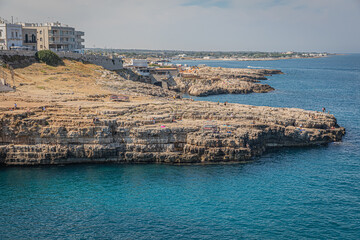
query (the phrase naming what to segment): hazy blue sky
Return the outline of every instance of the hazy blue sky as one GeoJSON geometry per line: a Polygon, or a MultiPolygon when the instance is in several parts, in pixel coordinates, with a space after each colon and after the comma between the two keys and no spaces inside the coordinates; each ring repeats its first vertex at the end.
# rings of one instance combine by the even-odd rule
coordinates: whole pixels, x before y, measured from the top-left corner
{"type": "Polygon", "coordinates": [[[40,22],[57,21],[74,26],[78,29],[85,31],[86,47],[161,49],[206,50],[301,51],[352,52],[360,52],[360,0],[63,0],[59,1],[51,0],[0,0],[0,16],[10,20],[12,15],[18,21],[40,22]]]}

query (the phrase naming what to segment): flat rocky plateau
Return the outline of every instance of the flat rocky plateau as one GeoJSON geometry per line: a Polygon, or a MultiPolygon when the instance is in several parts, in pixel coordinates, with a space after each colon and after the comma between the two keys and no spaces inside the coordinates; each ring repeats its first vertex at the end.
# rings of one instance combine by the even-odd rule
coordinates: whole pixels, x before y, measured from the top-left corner
{"type": "Polygon", "coordinates": [[[265,93],[275,90],[267,84],[260,84],[261,80],[267,80],[266,76],[283,73],[279,70],[267,69],[247,69],[212,67],[201,67],[190,73],[183,73],[181,77],[174,78],[175,84],[170,84],[170,88],[194,96],[204,96],[222,94],[237,94],[260,93],[265,93]]]}
{"type": "MultiPolygon", "coordinates": [[[[183,99],[174,91],[149,84],[124,78],[113,72],[106,74],[104,69],[95,65],[66,60],[64,66],[52,67],[39,63],[15,69],[16,92],[0,93],[0,163],[6,165],[25,165],[110,162],[125,163],[193,163],[236,162],[247,161],[264,153],[268,148],[281,147],[297,147],[312,146],[341,140],[346,130],[338,125],[334,116],[326,113],[286,108],[260,107],[237,104],[221,104],[183,99]],[[114,102],[109,99],[112,94],[121,94],[129,97],[129,102],[114,102]],[[16,102],[17,108],[11,110],[16,102]]],[[[264,70],[258,70],[258,78],[264,77],[264,70]]],[[[257,79],[249,79],[250,82],[257,79]]]]}

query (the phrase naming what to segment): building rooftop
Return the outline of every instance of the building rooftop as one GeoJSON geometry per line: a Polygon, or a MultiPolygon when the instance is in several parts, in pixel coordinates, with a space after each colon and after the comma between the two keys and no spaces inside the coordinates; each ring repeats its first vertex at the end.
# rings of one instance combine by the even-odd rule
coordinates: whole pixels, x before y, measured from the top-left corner
{"type": "Polygon", "coordinates": [[[47,27],[51,26],[58,27],[69,27],[69,25],[60,23],[61,22],[57,22],[43,23],[26,23],[20,22],[22,23],[17,23],[20,24],[24,27],[47,27]]]}

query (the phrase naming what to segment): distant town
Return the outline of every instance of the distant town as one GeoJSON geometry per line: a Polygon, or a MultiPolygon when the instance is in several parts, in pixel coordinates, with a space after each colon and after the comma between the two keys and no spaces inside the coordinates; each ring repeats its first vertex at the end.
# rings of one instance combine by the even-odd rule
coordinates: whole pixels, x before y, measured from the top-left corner
{"type": "Polygon", "coordinates": [[[155,61],[168,61],[168,62],[176,60],[216,60],[235,61],[258,60],[272,60],[296,58],[310,58],[325,57],[332,54],[327,53],[305,52],[295,52],[291,51],[285,52],[269,52],[247,51],[193,51],[171,50],[155,50],[125,49],[112,49],[94,48],[90,49],[88,48],[83,51],[89,54],[100,55],[112,55],[117,57],[121,57],[125,59],[146,59],[150,61],[148,62],[155,61]]]}

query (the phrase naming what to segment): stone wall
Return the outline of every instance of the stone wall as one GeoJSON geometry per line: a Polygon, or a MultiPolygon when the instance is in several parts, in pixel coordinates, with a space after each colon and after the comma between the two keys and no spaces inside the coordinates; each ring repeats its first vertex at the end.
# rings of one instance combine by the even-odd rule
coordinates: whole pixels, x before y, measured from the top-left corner
{"type": "Polygon", "coordinates": [[[5,56],[3,55],[10,56],[25,56],[32,57],[34,56],[36,52],[34,51],[17,50],[0,50],[0,56],[5,56]]]}
{"type": "MultiPolygon", "coordinates": [[[[118,70],[123,69],[123,66],[122,59],[118,58],[113,59],[103,56],[88,55],[84,54],[68,52],[56,52],[57,55],[62,58],[67,58],[76,60],[81,61],[89,62],[103,67],[106,69],[111,70],[118,70]]],[[[0,57],[5,56],[17,56],[34,57],[36,52],[36,51],[14,50],[0,50],[0,57]]]]}

